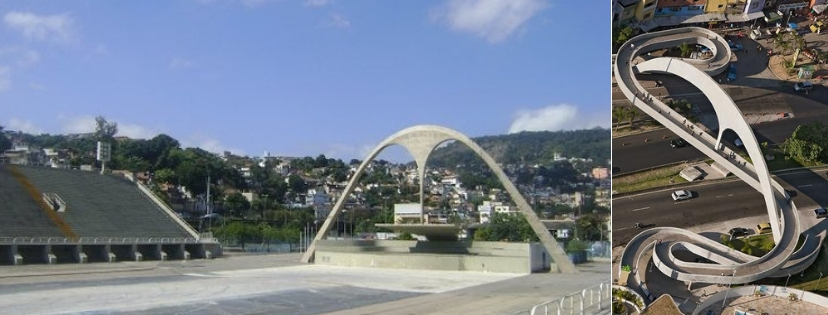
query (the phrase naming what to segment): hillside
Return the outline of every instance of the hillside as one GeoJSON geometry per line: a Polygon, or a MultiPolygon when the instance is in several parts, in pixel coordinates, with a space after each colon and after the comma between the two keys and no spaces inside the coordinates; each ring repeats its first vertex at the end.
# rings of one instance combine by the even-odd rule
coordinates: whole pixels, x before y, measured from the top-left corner
{"type": "MultiPolygon", "coordinates": [[[[548,164],[553,160],[556,152],[564,157],[590,158],[600,165],[606,165],[611,156],[611,131],[607,129],[589,129],[591,130],[526,132],[512,134],[471,138],[498,162],[504,164],[548,164]]],[[[447,167],[452,168],[459,164],[477,164],[473,161],[480,161],[466,146],[458,142],[454,142],[436,150],[429,159],[429,165],[439,167],[447,167]]]]}

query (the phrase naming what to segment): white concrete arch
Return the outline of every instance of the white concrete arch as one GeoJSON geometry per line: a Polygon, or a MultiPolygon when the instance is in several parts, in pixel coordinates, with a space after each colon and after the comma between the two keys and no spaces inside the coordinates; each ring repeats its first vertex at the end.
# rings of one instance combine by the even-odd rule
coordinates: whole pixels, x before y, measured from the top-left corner
{"type": "MultiPolygon", "coordinates": [[[[653,262],[657,269],[667,276],[680,281],[714,283],[743,283],[774,276],[794,270],[804,270],[817,252],[819,244],[805,244],[810,249],[793,252],[800,232],[796,209],[783,187],[771,178],[755,135],[730,97],[710,76],[720,73],[728,67],[731,52],[724,38],[713,32],[702,28],[687,27],[637,36],[623,45],[617,55],[613,70],[618,87],[634,105],[757,190],[763,195],[777,246],[768,254],[760,258],[748,257],[702,236],[682,229],[663,227],[649,229],[635,236],[627,245],[621,259],[621,265],[639,266],[645,252],[652,251],[653,262]],[[635,77],[636,73],[661,73],[679,76],[698,88],[709,98],[715,109],[720,125],[718,134],[714,137],[700,130],[656,97],[651,96],[635,77]],[[658,48],[673,47],[685,42],[706,44],[716,54],[711,59],[702,61],[677,58],[649,58],[644,53],[658,48]],[[727,129],[732,130],[741,138],[753,164],[748,162],[721,144],[722,134],[727,129]],[[688,250],[698,255],[711,258],[720,264],[699,264],[677,260],[673,254],[673,250],[688,250]]],[[[641,273],[636,273],[629,284],[633,287],[645,289],[641,273]]]]}
{"type": "Polygon", "coordinates": [[[360,177],[366,168],[383,150],[392,145],[399,145],[405,148],[413,157],[418,168],[418,173],[420,180],[420,203],[423,204],[423,187],[426,163],[430,155],[441,143],[451,140],[456,140],[466,145],[486,163],[497,177],[539,238],[559,270],[564,273],[577,273],[577,270],[557,242],[551,235],[524,198],[491,156],[469,138],[457,131],[440,126],[428,125],[419,125],[404,129],[388,137],[373,149],[351,178],[339,199],[336,203],[301,260],[307,263],[313,260],[317,242],[325,237],[331,229],[333,221],[340,213],[348,196],[353,192],[360,177]]]}

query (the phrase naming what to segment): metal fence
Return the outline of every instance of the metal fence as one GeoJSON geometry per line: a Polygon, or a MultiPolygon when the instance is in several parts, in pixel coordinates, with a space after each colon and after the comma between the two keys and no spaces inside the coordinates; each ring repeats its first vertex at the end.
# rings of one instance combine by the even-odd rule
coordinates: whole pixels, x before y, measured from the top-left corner
{"type": "Polygon", "coordinates": [[[566,295],[554,300],[534,306],[529,313],[532,315],[538,315],[542,314],[547,315],[551,314],[560,315],[583,315],[594,314],[609,308],[611,304],[611,296],[612,292],[610,283],[602,283],[584,289],[581,291],[566,295]]]}
{"type": "Polygon", "coordinates": [[[127,244],[184,244],[207,243],[214,242],[214,239],[203,239],[201,240],[193,238],[117,238],[95,237],[65,238],[67,237],[0,237],[0,244],[5,245],[79,245],[110,244],[124,245],[127,244]]]}

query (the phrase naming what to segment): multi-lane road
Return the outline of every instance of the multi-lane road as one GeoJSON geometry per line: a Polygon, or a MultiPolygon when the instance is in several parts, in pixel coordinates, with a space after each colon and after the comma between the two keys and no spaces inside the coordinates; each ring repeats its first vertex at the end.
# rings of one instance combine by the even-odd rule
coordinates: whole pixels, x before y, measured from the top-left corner
{"type": "MultiPolygon", "coordinates": [[[[781,143],[800,125],[815,121],[828,122],[828,89],[817,88],[814,93],[807,97],[771,90],[747,87],[730,87],[726,89],[743,113],[782,112],[793,113],[793,118],[784,119],[752,126],[759,142],[766,142],[770,144],[781,143]]],[[[688,160],[702,159],[704,155],[690,146],[678,149],[671,148],[669,142],[678,137],[668,130],[663,129],[645,133],[613,139],[613,166],[616,173],[627,173],[656,166],[688,160]]],[[[665,83],[674,99],[687,99],[699,107],[703,112],[712,110],[707,100],[693,88],[679,82],[665,83]]],[[[651,89],[650,93],[654,95],[661,93],[667,95],[668,89],[662,87],[651,89]]],[[[619,92],[613,92],[613,99],[618,105],[624,102],[619,92]]]]}
{"type": "MultiPolygon", "coordinates": [[[[635,223],[650,224],[682,228],[767,214],[763,200],[759,192],[737,179],[689,184],[681,187],[628,195],[613,198],[613,246],[623,245],[641,231],[634,227],[635,223]],[[672,200],[670,193],[678,189],[686,189],[694,192],[694,198],[677,202],[672,200]]],[[[828,180],[824,171],[803,170],[782,174],[776,177],[786,190],[792,191],[793,200],[802,215],[813,215],[812,210],[818,205],[828,205],[828,180]]]]}

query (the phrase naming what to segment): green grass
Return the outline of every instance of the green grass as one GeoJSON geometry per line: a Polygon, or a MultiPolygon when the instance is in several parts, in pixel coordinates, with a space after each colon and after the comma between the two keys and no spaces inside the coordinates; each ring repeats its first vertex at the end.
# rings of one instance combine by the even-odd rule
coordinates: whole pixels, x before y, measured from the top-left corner
{"type": "Polygon", "coordinates": [[[617,177],[612,179],[613,190],[619,193],[638,191],[675,184],[688,182],[678,174],[686,165],[674,166],[666,167],[649,171],[641,172],[629,175],[617,177]]]}
{"type": "MultiPolygon", "coordinates": [[[[795,168],[819,166],[824,165],[817,162],[809,162],[801,161],[795,158],[787,158],[781,148],[777,146],[770,146],[762,150],[764,155],[773,154],[774,156],[774,160],[766,162],[770,171],[774,171],[795,168]]],[[[740,150],[738,154],[752,164],[752,161],[745,151],[740,150]]]]}
{"type": "MultiPolygon", "coordinates": [[[[828,276],[828,255],[826,252],[825,244],[824,243],[820,250],[817,258],[811,266],[805,270],[802,276],[798,274],[791,275],[788,284],[789,287],[798,289],[802,289],[813,292],[817,292],[823,294],[828,293],[828,279],[825,278],[828,276]],[[820,272],[823,274],[820,280],[820,272]]],[[[757,284],[763,284],[783,286],[787,280],[787,276],[782,278],[769,278],[758,281],[757,284]]]]}
{"type": "Polygon", "coordinates": [[[743,246],[746,241],[751,249],[750,255],[757,257],[761,257],[767,254],[768,250],[773,248],[774,244],[772,234],[760,234],[762,235],[757,235],[740,239],[735,238],[730,241],[731,248],[742,251],[743,246]]]}

